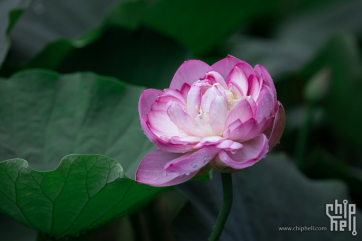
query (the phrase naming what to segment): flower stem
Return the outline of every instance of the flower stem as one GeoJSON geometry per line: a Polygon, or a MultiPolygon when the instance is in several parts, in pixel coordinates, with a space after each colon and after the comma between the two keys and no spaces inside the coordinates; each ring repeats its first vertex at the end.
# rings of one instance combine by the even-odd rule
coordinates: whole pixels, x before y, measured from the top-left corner
{"type": "Polygon", "coordinates": [[[233,195],[232,178],[231,173],[221,173],[223,190],[223,203],[220,212],[213,230],[209,239],[209,241],[215,241],[219,240],[219,236],[220,237],[223,230],[231,209],[233,200],[233,195]]]}

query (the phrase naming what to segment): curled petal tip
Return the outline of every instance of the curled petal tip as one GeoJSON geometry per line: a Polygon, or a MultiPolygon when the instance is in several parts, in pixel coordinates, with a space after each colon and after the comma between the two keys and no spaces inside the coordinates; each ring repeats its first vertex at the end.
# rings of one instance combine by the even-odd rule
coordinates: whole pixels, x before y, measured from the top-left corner
{"type": "Polygon", "coordinates": [[[210,163],[210,166],[217,171],[221,173],[235,173],[240,171],[243,169],[235,169],[231,167],[220,158],[218,154],[210,163]]]}
{"type": "Polygon", "coordinates": [[[277,144],[281,137],[283,133],[285,125],[285,111],[282,104],[279,101],[278,103],[278,110],[276,113],[273,124],[271,133],[269,139],[269,151],[271,151],[276,144],[277,144]]]}
{"type": "Polygon", "coordinates": [[[243,147],[235,152],[224,151],[220,151],[217,156],[210,163],[211,166],[219,172],[230,173],[236,172],[245,168],[253,165],[261,159],[265,157],[265,156],[268,151],[268,140],[264,134],[260,134],[260,135],[253,139],[243,143],[243,147]]]}

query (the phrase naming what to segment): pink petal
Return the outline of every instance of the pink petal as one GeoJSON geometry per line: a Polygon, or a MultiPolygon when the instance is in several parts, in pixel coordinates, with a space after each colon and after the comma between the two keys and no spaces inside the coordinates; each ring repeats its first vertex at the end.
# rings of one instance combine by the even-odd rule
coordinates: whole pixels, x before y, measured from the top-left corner
{"type": "Polygon", "coordinates": [[[257,104],[257,109],[255,117],[257,121],[257,122],[261,122],[263,118],[264,119],[269,119],[274,113],[274,101],[270,87],[266,85],[263,85],[261,90],[259,96],[257,104]]]}
{"type": "Polygon", "coordinates": [[[172,153],[168,152],[164,152],[160,150],[155,150],[146,155],[142,160],[137,170],[136,175],[136,179],[135,177],[137,183],[143,183],[152,186],[160,187],[176,185],[180,183],[184,182],[190,179],[196,175],[199,169],[195,169],[187,175],[178,173],[170,173],[165,171],[164,168],[165,165],[175,159],[179,158],[185,154],[172,153]]]}
{"type": "Polygon", "coordinates": [[[157,148],[162,150],[166,152],[181,153],[183,153],[191,151],[195,148],[193,145],[179,145],[173,144],[160,138],[153,133],[150,129],[146,122],[146,118],[144,117],[142,118],[141,119],[141,127],[144,132],[144,133],[148,138],[157,148]]]}
{"type": "Polygon", "coordinates": [[[182,102],[185,103],[186,99],[187,98],[184,98],[181,92],[177,90],[171,89],[165,89],[163,92],[162,96],[172,96],[178,99],[182,102]]]}
{"type": "MultiPolygon", "coordinates": [[[[251,136],[249,135],[248,135],[251,130],[256,127],[257,123],[256,123],[255,119],[252,118],[243,123],[241,123],[238,127],[231,131],[230,132],[228,139],[235,140],[233,141],[243,142],[249,140],[251,136]]],[[[256,136],[252,136],[253,139],[256,136]]]]}
{"type": "Polygon", "coordinates": [[[145,117],[146,117],[147,113],[151,110],[151,105],[157,100],[158,96],[162,94],[162,91],[157,90],[153,89],[146,89],[148,90],[144,90],[141,95],[139,100],[138,107],[140,118],[145,117]]]}
{"type": "Polygon", "coordinates": [[[260,82],[256,75],[250,75],[248,79],[249,86],[249,90],[248,95],[250,95],[256,102],[257,100],[262,86],[262,82],[260,82]]]}
{"type": "Polygon", "coordinates": [[[225,140],[223,141],[215,147],[218,147],[216,148],[223,149],[228,148],[232,145],[234,141],[230,140],[225,140]]]}
{"type": "Polygon", "coordinates": [[[181,88],[181,93],[185,100],[187,99],[188,93],[191,87],[191,86],[185,83],[181,88]]]}
{"type": "Polygon", "coordinates": [[[239,119],[242,122],[244,122],[252,118],[253,116],[252,109],[249,103],[246,99],[244,99],[231,110],[226,119],[225,128],[228,128],[229,125],[235,121],[239,119]]]}
{"type": "Polygon", "coordinates": [[[181,106],[180,106],[174,102],[169,108],[168,107],[167,113],[170,119],[175,125],[180,130],[186,134],[187,135],[193,135],[193,130],[195,127],[194,123],[190,116],[186,113],[184,111],[181,106]]]}
{"type": "Polygon", "coordinates": [[[243,146],[241,143],[237,142],[234,141],[231,146],[227,149],[226,150],[234,151],[235,150],[241,149],[243,146]]]}
{"type": "Polygon", "coordinates": [[[167,108],[165,107],[169,107],[167,105],[169,104],[165,102],[159,102],[158,101],[154,102],[151,106],[151,110],[158,110],[167,111],[167,108]]]}
{"type": "Polygon", "coordinates": [[[209,83],[209,80],[205,79],[201,79],[203,80],[199,80],[192,85],[200,87],[201,91],[201,95],[204,95],[207,90],[212,87],[212,84],[209,83]]]}
{"type": "Polygon", "coordinates": [[[236,94],[237,98],[239,99],[245,97],[239,89],[240,88],[235,85],[237,84],[235,84],[231,82],[231,83],[228,84],[229,88],[229,90],[236,94]]]}
{"type": "Polygon", "coordinates": [[[207,72],[211,70],[211,67],[207,64],[202,61],[198,60],[188,60],[183,63],[176,72],[171,82],[170,87],[171,89],[175,89],[180,90],[185,83],[191,86],[195,82],[200,79],[204,77],[207,72]]]}
{"type": "Polygon", "coordinates": [[[254,117],[256,114],[257,107],[256,103],[253,98],[249,97],[246,98],[246,99],[249,103],[251,107],[253,115],[254,117]]]}
{"type": "Polygon", "coordinates": [[[259,136],[253,139],[243,143],[243,147],[234,154],[230,152],[220,151],[217,157],[213,159],[210,163],[211,166],[218,171],[223,172],[235,172],[235,170],[240,170],[247,167],[251,166],[264,157],[268,151],[268,140],[264,134],[260,134],[259,136]]]}
{"type": "Polygon", "coordinates": [[[157,110],[153,110],[155,111],[150,111],[147,115],[147,119],[149,123],[152,127],[168,136],[179,136],[183,133],[180,133],[176,125],[172,122],[167,113],[168,112],[157,110]]]}
{"type": "Polygon", "coordinates": [[[216,146],[217,148],[229,151],[234,151],[243,147],[243,145],[241,143],[235,142],[232,140],[225,140],[216,146]]]}
{"type": "Polygon", "coordinates": [[[157,102],[166,103],[171,102],[169,101],[175,102],[184,107],[185,105],[185,101],[182,101],[175,97],[170,95],[162,95],[164,96],[159,96],[157,100],[157,102]]]}
{"type": "Polygon", "coordinates": [[[221,95],[222,95],[220,91],[219,91],[217,87],[213,86],[212,87],[208,89],[202,97],[201,103],[202,111],[205,112],[209,112],[211,103],[215,98],[216,96],[221,95]]]}
{"type": "Polygon", "coordinates": [[[228,103],[225,97],[221,96],[216,96],[214,100],[211,102],[209,115],[210,119],[210,123],[213,131],[216,135],[222,135],[225,129],[225,123],[228,111],[228,103]]]}
{"type": "Polygon", "coordinates": [[[237,87],[240,92],[241,92],[242,96],[247,96],[248,90],[248,80],[245,74],[241,69],[236,66],[237,67],[234,67],[230,73],[227,78],[227,84],[233,83],[232,84],[236,87],[237,87]]]}
{"type": "Polygon", "coordinates": [[[216,145],[220,143],[225,139],[219,136],[209,136],[207,137],[202,138],[202,140],[194,147],[197,148],[201,148],[205,146],[211,146],[216,145]]]}
{"type": "Polygon", "coordinates": [[[280,139],[283,133],[285,125],[285,112],[283,107],[281,103],[279,101],[278,104],[278,110],[275,116],[274,123],[272,123],[272,130],[271,134],[269,138],[269,151],[273,150],[272,149],[277,143],[280,139]]]}
{"type": "Polygon", "coordinates": [[[209,118],[206,116],[202,117],[202,115],[199,116],[195,118],[195,122],[196,128],[195,126],[194,132],[196,136],[204,137],[209,136],[213,136],[214,134],[213,130],[212,129],[210,124],[208,123],[204,123],[204,121],[209,121],[209,118]],[[204,119],[205,118],[207,119],[204,119]]]}
{"type": "Polygon", "coordinates": [[[185,155],[173,160],[165,165],[164,168],[167,173],[176,173],[181,174],[195,172],[193,171],[198,170],[202,167],[208,164],[208,162],[212,160],[217,154],[220,150],[215,147],[211,146],[209,147],[205,147],[189,155],[185,155]]]}
{"type": "Polygon", "coordinates": [[[230,124],[226,130],[224,131],[223,136],[223,137],[228,138],[229,138],[230,133],[235,129],[243,123],[238,119],[239,120],[237,120],[230,124]]]}
{"type": "Polygon", "coordinates": [[[187,101],[187,112],[191,117],[194,120],[199,113],[199,109],[200,109],[202,95],[201,94],[201,87],[194,85],[192,85],[190,90],[188,94],[187,101]]]}
{"type": "Polygon", "coordinates": [[[266,68],[260,65],[256,65],[255,67],[255,71],[259,76],[263,78],[271,89],[273,94],[274,104],[274,108],[277,108],[277,98],[276,89],[272,79],[269,73],[266,69],[266,68]]]}
{"type": "Polygon", "coordinates": [[[177,137],[179,136],[174,136],[172,137],[171,138],[171,142],[174,144],[184,144],[182,145],[194,144],[200,142],[202,138],[201,137],[191,136],[177,137]]]}
{"type": "Polygon", "coordinates": [[[227,85],[224,79],[219,73],[214,71],[211,71],[205,74],[207,75],[204,77],[212,82],[210,82],[211,84],[218,83],[225,89],[227,89],[227,85]]]}
{"type": "Polygon", "coordinates": [[[228,128],[231,132],[243,123],[238,119],[235,121],[231,124],[230,124],[228,128]]]}
{"type": "Polygon", "coordinates": [[[253,68],[247,63],[244,61],[242,61],[236,64],[236,66],[242,70],[245,74],[248,79],[250,75],[255,73],[253,68]]]}
{"type": "Polygon", "coordinates": [[[252,128],[251,129],[244,138],[246,140],[252,139],[259,135],[260,135],[260,133],[264,132],[264,131],[270,124],[273,119],[274,118],[265,119],[265,118],[260,122],[256,122],[255,126],[252,128]]]}
{"type": "Polygon", "coordinates": [[[230,55],[227,56],[227,57],[217,62],[211,66],[213,70],[214,70],[220,74],[223,78],[225,80],[231,71],[239,61],[240,62],[242,61],[230,55]]]}

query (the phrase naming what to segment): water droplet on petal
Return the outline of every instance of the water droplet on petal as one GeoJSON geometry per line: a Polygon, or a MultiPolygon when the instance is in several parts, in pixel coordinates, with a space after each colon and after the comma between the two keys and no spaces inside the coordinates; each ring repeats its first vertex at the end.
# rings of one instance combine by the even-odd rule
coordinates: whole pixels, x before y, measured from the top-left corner
{"type": "Polygon", "coordinates": [[[189,175],[191,173],[186,173],[184,174],[189,175]]]}
{"type": "Polygon", "coordinates": [[[238,151],[236,150],[232,150],[231,153],[234,154],[238,151]]]}
{"type": "Polygon", "coordinates": [[[193,168],[197,168],[198,166],[199,165],[194,165],[193,168]]]}
{"type": "Polygon", "coordinates": [[[166,177],[164,176],[167,176],[167,174],[168,173],[164,172],[163,171],[162,176],[166,177]]]}

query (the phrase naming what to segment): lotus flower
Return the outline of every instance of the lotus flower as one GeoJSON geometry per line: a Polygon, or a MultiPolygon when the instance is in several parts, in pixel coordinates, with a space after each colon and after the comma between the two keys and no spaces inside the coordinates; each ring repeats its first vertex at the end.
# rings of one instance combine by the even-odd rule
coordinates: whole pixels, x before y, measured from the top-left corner
{"type": "Polygon", "coordinates": [[[228,56],[211,66],[199,60],[190,60],[183,63],[174,75],[169,88],[162,91],[154,89],[148,89],[142,92],[139,102],[139,113],[142,128],[145,134],[158,150],[152,151],[143,158],[136,173],[136,182],[147,184],[153,186],[168,186],[178,184],[207,173],[212,167],[220,172],[229,173],[239,171],[254,164],[264,157],[278,142],[284,129],[285,119],[285,114],[282,104],[278,102],[275,87],[271,77],[266,69],[260,65],[256,65],[254,69],[247,63],[232,56],[228,56]]]}

